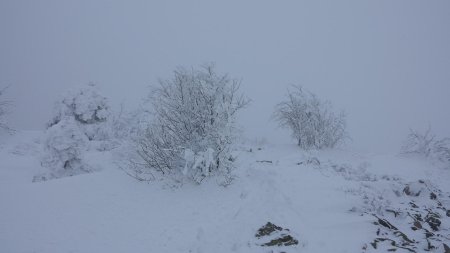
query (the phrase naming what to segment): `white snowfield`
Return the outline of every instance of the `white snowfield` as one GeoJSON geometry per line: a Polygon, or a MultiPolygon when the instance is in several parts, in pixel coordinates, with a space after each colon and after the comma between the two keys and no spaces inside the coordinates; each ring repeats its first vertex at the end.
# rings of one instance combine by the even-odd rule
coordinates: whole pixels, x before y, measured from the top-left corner
{"type": "MultiPolygon", "coordinates": [[[[227,187],[218,186],[213,177],[201,185],[187,184],[174,188],[161,181],[140,182],[127,175],[116,166],[116,152],[90,152],[86,159],[90,166],[99,170],[92,173],[40,182],[32,183],[33,176],[44,171],[40,164],[41,146],[39,142],[42,132],[18,132],[0,145],[0,252],[11,253],[43,252],[48,253],[78,252],[83,253],[96,252],[170,253],[185,252],[199,253],[242,252],[331,252],[335,253],[374,252],[387,252],[390,244],[379,244],[376,250],[371,244],[377,237],[376,216],[390,218],[397,228],[415,242],[415,252],[424,252],[426,238],[411,230],[407,218],[395,219],[386,210],[391,206],[400,211],[406,198],[416,200],[419,206],[426,201],[421,196],[407,196],[403,191],[403,185],[420,180],[442,191],[437,197],[444,208],[449,209],[450,170],[437,167],[423,160],[392,155],[359,154],[354,152],[341,150],[305,153],[293,145],[276,145],[248,142],[239,146],[235,181],[227,187]],[[298,241],[298,245],[275,247],[260,246],[267,241],[255,237],[257,230],[268,222],[286,229],[298,241]]],[[[444,252],[443,242],[449,245],[450,236],[448,218],[442,214],[439,230],[441,241],[430,241],[435,247],[431,252],[444,252]]],[[[398,247],[396,252],[411,252],[398,247]]],[[[431,231],[423,221],[422,226],[431,231]]]]}

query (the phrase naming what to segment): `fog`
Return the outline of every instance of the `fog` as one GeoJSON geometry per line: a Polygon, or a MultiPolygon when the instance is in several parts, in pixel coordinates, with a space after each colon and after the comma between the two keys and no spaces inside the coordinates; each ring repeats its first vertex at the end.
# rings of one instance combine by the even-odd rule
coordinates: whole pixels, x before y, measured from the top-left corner
{"type": "Polygon", "coordinates": [[[207,62],[216,62],[217,70],[242,80],[242,90],[253,103],[241,114],[240,122],[247,136],[282,143],[291,143],[287,130],[278,128],[270,118],[274,105],[280,101],[290,84],[299,84],[332,102],[335,108],[346,110],[348,117],[348,129],[352,139],[348,146],[371,151],[389,150],[397,151],[409,128],[422,130],[430,126],[440,136],[450,136],[450,1],[444,1],[174,1],[41,1],[1,0],[0,5],[0,86],[10,86],[7,95],[15,104],[10,120],[16,129],[42,129],[51,115],[53,103],[65,90],[92,82],[96,83],[117,109],[122,102],[129,109],[136,107],[148,91],[148,86],[156,84],[158,78],[170,77],[172,71],[178,66],[197,66],[207,62]]]}

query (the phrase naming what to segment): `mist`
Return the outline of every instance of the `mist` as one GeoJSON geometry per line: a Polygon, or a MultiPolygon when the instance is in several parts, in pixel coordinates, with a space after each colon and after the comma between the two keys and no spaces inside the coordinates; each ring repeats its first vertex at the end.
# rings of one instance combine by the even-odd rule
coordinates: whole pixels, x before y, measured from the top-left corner
{"type": "Polygon", "coordinates": [[[410,128],[424,130],[429,126],[440,136],[450,136],[450,28],[450,1],[230,1],[22,1],[2,0],[0,4],[0,87],[10,86],[7,95],[15,104],[10,120],[15,129],[43,129],[51,114],[54,101],[66,90],[93,82],[97,84],[116,109],[123,104],[127,110],[138,106],[149,91],[148,86],[157,84],[158,78],[168,78],[177,66],[196,66],[209,62],[216,62],[217,70],[242,80],[242,90],[252,102],[239,118],[246,137],[267,140],[278,143],[291,143],[287,130],[278,128],[271,118],[274,106],[282,99],[290,84],[302,85],[322,98],[332,102],[336,110],[345,110],[348,117],[348,130],[352,139],[348,146],[371,151],[389,150],[397,151],[410,128]]]}

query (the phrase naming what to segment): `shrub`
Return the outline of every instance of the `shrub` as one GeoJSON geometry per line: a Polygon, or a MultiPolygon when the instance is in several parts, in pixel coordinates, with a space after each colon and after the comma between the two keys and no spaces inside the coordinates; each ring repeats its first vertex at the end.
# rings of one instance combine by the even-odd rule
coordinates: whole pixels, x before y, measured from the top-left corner
{"type": "Polygon", "coordinates": [[[300,86],[293,86],[293,90],[288,90],[287,100],[280,103],[275,107],[274,117],[278,122],[280,126],[289,128],[299,147],[303,149],[315,149],[332,148],[346,139],[346,127],[345,114],[342,112],[336,115],[332,110],[332,105],[328,102],[324,102],[318,99],[316,95],[304,89],[300,86]]]}
{"type": "Polygon", "coordinates": [[[45,154],[42,161],[42,165],[51,169],[51,173],[41,180],[70,176],[88,172],[91,170],[84,163],[82,158],[88,141],[87,137],[80,130],[75,121],[71,118],[63,118],[59,123],[52,126],[46,132],[46,137],[44,143],[45,154]]]}
{"type": "Polygon", "coordinates": [[[206,177],[216,174],[224,177],[226,183],[230,183],[232,166],[231,145],[235,137],[235,122],[237,112],[249,102],[238,93],[240,82],[235,79],[231,79],[226,75],[221,75],[216,73],[213,65],[207,65],[199,69],[188,69],[180,68],[175,71],[172,79],[158,81],[159,85],[153,88],[150,99],[152,105],[151,112],[153,116],[152,122],[138,141],[138,154],[145,162],[146,166],[163,174],[184,175],[199,184],[206,177]]]}
{"type": "Polygon", "coordinates": [[[108,128],[105,124],[111,115],[107,99],[100,95],[93,84],[89,84],[88,86],[78,90],[72,90],[68,92],[56,103],[53,117],[51,121],[47,124],[47,128],[50,128],[67,118],[72,118],[76,124],[89,140],[94,140],[98,141],[107,140],[109,137],[108,128]]]}
{"type": "Polygon", "coordinates": [[[450,166],[450,138],[437,139],[435,135],[431,133],[431,129],[430,128],[423,133],[414,130],[410,130],[410,132],[402,148],[402,154],[413,154],[425,157],[434,161],[440,162],[446,165],[446,166],[450,166]]]}
{"type": "Polygon", "coordinates": [[[74,175],[88,172],[92,170],[83,162],[83,153],[93,147],[98,150],[110,149],[111,144],[109,137],[110,127],[107,123],[110,114],[108,105],[106,99],[98,94],[93,85],[90,85],[77,91],[70,91],[60,100],[56,103],[54,116],[47,126],[46,134],[44,142],[44,148],[45,152],[42,161],[42,165],[51,169],[51,174],[35,176],[35,181],[74,175]]]}
{"type": "Polygon", "coordinates": [[[4,95],[5,92],[8,87],[1,89],[0,90],[0,130],[10,133],[14,132],[14,131],[6,122],[5,116],[9,113],[9,109],[11,106],[11,101],[3,99],[4,95]]]}

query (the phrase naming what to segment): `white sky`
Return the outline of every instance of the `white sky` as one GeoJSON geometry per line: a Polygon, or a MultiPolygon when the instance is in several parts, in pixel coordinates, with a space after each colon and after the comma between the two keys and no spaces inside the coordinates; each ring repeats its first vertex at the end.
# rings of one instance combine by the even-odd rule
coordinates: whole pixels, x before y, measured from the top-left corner
{"type": "Polygon", "coordinates": [[[8,96],[15,101],[14,115],[10,117],[13,125],[20,129],[42,129],[44,124],[50,117],[53,103],[58,96],[69,88],[90,82],[96,82],[116,107],[121,102],[132,109],[146,94],[148,85],[155,84],[157,79],[167,77],[176,66],[190,66],[212,61],[217,63],[218,70],[243,79],[243,92],[254,101],[242,115],[241,122],[248,136],[268,139],[275,142],[289,143],[286,130],[278,129],[270,119],[274,105],[281,100],[289,84],[300,84],[347,112],[349,131],[353,139],[352,146],[370,150],[387,149],[397,151],[409,128],[425,129],[429,124],[440,135],[450,137],[450,1],[379,0],[375,1],[210,1],[97,1],[91,0],[69,1],[59,0],[47,1],[0,0],[0,86],[11,85],[8,96]]]}

